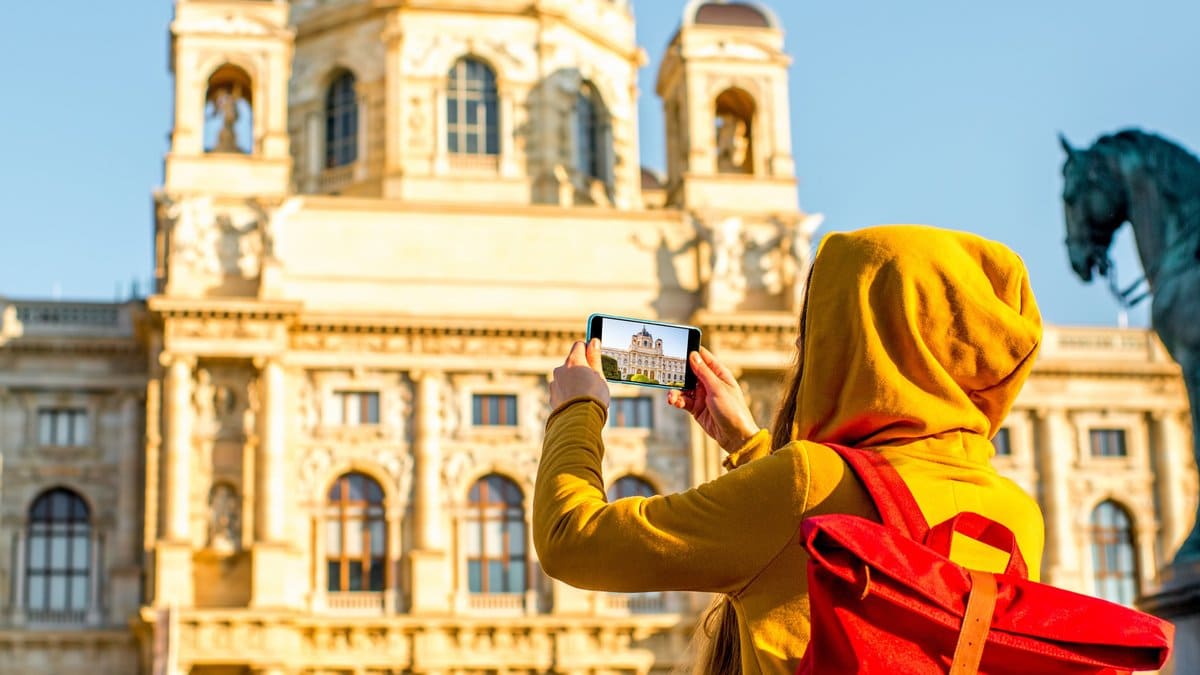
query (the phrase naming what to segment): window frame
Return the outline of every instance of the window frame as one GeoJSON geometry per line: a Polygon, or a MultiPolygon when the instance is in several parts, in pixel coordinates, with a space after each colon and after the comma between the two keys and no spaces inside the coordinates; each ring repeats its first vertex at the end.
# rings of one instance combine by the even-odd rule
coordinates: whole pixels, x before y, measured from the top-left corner
{"type": "Polygon", "coordinates": [[[466,592],[472,595],[506,594],[511,595],[527,593],[532,587],[532,561],[529,552],[529,528],[526,518],[523,492],[517,483],[504,475],[492,473],[479,478],[469,489],[463,526],[463,553],[466,570],[466,592]],[[499,523],[501,549],[498,556],[491,555],[488,538],[489,523],[499,523]],[[495,590],[490,578],[492,563],[499,563],[504,581],[495,590]],[[472,563],[478,564],[478,588],[472,576],[472,563]],[[519,574],[514,580],[512,567],[517,561],[522,565],[519,574]],[[514,530],[520,541],[519,551],[513,544],[514,530]],[[498,500],[490,500],[493,489],[501,492],[498,500]],[[512,587],[513,580],[520,581],[517,588],[512,587]],[[473,555],[473,548],[477,549],[478,555],[473,555]]]}
{"type": "Polygon", "coordinates": [[[1012,436],[1011,429],[1006,426],[1002,426],[996,433],[992,440],[992,444],[995,450],[995,457],[1011,458],[1013,456],[1012,443],[1012,436]],[[1003,442],[997,442],[1002,438],[1003,442]]]}
{"type": "Polygon", "coordinates": [[[1088,430],[1089,448],[1090,456],[1096,458],[1129,458],[1129,447],[1127,430],[1119,427],[1093,427],[1088,430]],[[1111,447],[1116,439],[1115,448],[1111,447]]]}
{"type": "Polygon", "coordinates": [[[42,492],[31,504],[27,513],[23,587],[24,607],[33,613],[62,614],[85,612],[91,609],[94,578],[94,531],[89,504],[76,492],[62,486],[42,492]],[[63,606],[55,608],[55,579],[64,579],[63,606]],[[82,545],[82,555],[77,554],[78,545],[82,545]],[[41,593],[35,592],[39,581],[41,593]],[[81,597],[82,603],[74,602],[81,597]],[[57,547],[54,542],[63,542],[57,547]],[[39,546],[44,541],[39,554],[39,546]]]}
{"type": "Polygon", "coordinates": [[[324,528],[325,591],[332,593],[355,592],[383,592],[388,584],[388,528],[385,499],[382,487],[374,478],[361,472],[349,471],[338,476],[327,491],[322,518],[324,528]],[[355,528],[347,526],[354,521],[358,523],[357,529],[362,535],[357,556],[350,553],[349,538],[355,528]],[[375,542],[371,537],[372,524],[377,524],[382,536],[380,552],[376,555],[372,549],[375,542]],[[351,499],[352,489],[351,482],[356,479],[361,482],[362,499],[351,499]],[[351,575],[353,563],[359,563],[359,587],[355,588],[351,575]],[[374,574],[378,568],[378,578],[374,574]],[[336,532],[336,543],[333,536],[336,532]]]}
{"type": "Polygon", "coordinates": [[[495,69],[487,62],[473,56],[463,56],[456,60],[447,73],[446,88],[446,147],[448,155],[478,157],[498,157],[500,153],[501,112],[498,80],[495,69]]]}
{"type": "Polygon", "coordinates": [[[585,180],[598,180],[608,186],[611,182],[608,161],[612,151],[608,126],[607,109],[597,87],[592,83],[585,80],[581,84],[575,98],[572,124],[575,141],[573,162],[576,172],[585,180]]]}
{"type": "Polygon", "coordinates": [[[382,415],[381,406],[382,398],[381,393],[378,389],[355,388],[350,387],[342,388],[335,387],[330,392],[330,425],[340,427],[371,427],[380,425],[382,415]],[[357,421],[350,421],[349,411],[353,409],[349,404],[354,400],[358,400],[358,414],[357,421]],[[372,408],[369,403],[374,400],[374,419],[371,419],[372,408]]]}
{"type": "Polygon", "coordinates": [[[644,430],[653,430],[655,418],[654,411],[654,397],[645,395],[628,395],[624,396],[612,396],[609,413],[607,419],[607,427],[615,429],[644,430]],[[630,411],[625,408],[632,408],[633,416],[635,418],[633,423],[624,423],[626,416],[630,411]],[[644,413],[645,424],[639,423],[644,413]]]}
{"type": "Polygon", "coordinates": [[[41,406],[37,408],[37,444],[41,447],[86,447],[91,444],[92,430],[90,412],[86,406],[41,406]],[[67,439],[58,439],[60,423],[63,418],[70,420],[66,429],[67,439]]]}
{"type": "Polygon", "coordinates": [[[1093,566],[1091,583],[1093,594],[1104,599],[1129,606],[1139,597],[1141,590],[1138,553],[1134,520],[1129,510],[1114,500],[1106,499],[1094,507],[1089,517],[1090,550],[1093,566]],[[1128,565],[1122,565],[1122,558],[1128,559],[1128,565]]]}
{"type": "Polygon", "coordinates": [[[471,418],[472,426],[476,428],[488,428],[511,429],[517,428],[520,423],[520,415],[519,396],[514,393],[490,392],[477,392],[471,394],[471,418]],[[500,420],[491,423],[491,412],[500,420]],[[495,403],[495,406],[489,406],[488,403],[495,403]]]}
{"type": "Polygon", "coordinates": [[[351,71],[346,70],[341,72],[330,84],[326,91],[324,106],[325,135],[324,136],[325,147],[323,168],[329,170],[351,165],[358,161],[359,141],[359,105],[357,97],[357,79],[351,71]]]}

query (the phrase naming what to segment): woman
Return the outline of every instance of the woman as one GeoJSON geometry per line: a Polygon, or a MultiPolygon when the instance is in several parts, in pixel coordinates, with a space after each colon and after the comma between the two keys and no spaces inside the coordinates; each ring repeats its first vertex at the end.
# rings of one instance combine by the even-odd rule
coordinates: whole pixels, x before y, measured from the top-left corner
{"type": "MultiPolygon", "coordinates": [[[[1031,369],[1041,340],[1041,321],[1023,264],[1008,248],[973,235],[919,226],[886,226],[827,235],[815,256],[798,341],[799,359],[770,432],[757,428],[733,377],[706,350],[688,355],[700,383],[694,393],[670,395],[670,403],[688,411],[729,455],[724,463],[732,470],[715,480],[679,494],[606,502],[601,469],[603,427],[610,395],[600,368],[599,344],[577,343],[550,385],[552,406],[534,496],[533,537],[543,569],[551,576],[578,587],[609,591],[689,590],[722,594],[709,635],[714,639],[695,671],[707,673],[791,673],[804,653],[810,635],[804,549],[799,543],[799,525],[807,516],[837,512],[878,519],[870,499],[838,455],[822,442],[877,450],[897,469],[930,523],[939,523],[961,511],[975,511],[1012,529],[1033,577],[1040,568],[1045,528],[1036,501],[991,467],[991,438],[1000,427],[1031,369]]],[[[1008,556],[972,540],[956,540],[951,559],[973,568],[1001,572],[1008,556]]]]}

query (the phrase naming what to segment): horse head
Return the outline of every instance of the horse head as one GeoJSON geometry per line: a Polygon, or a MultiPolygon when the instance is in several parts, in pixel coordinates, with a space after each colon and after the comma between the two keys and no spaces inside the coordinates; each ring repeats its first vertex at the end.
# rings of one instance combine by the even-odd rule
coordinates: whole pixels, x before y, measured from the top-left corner
{"type": "Polygon", "coordinates": [[[1064,204],[1068,251],[1072,269],[1085,282],[1091,282],[1093,268],[1103,275],[1109,272],[1108,252],[1115,230],[1128,219],[1128,197],[1125,185],[1113,161],[1094,148],[1088,150],[1074,149],[1061,134],[1060,142],[1067,155],[1063,168],[1064,186],[1062,198],[1064,204]]]}

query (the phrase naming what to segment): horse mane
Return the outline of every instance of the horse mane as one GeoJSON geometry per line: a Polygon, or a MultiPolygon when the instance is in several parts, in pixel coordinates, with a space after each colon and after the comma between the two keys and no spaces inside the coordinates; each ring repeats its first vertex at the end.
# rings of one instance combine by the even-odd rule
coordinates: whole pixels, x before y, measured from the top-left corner
{"type": "Polygon", "coordinates": [[[1156,134],[1134,129],[1128,129],[1103,136],[1096,141],[1094,148],[1103,154],[1119,157],[1131,152],[1141,158],[1145,169],[1155,175],[1160,186],[1166,193],[1179,197],[1188,196],[1195,193],[1200,185],[1200,161],[1183,147],[1156,134]]]}

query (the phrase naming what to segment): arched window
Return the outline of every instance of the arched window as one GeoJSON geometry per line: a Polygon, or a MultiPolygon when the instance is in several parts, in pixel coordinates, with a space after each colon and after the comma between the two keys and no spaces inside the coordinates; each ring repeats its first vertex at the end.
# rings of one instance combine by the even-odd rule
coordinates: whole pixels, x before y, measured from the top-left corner
{"type": "Polygon", "coordinates": [[[469,492],[469,508],[465,523],[464,540],[467,561],[468,589],[471,593],[523,593],[527,588],[526,526],[522,492],[515,482],[492,473],[476,482],[469,492]]]}
{"type": "Polygon", "coordinates": [[[332,83],[327,91],[325,104],[326,136],[326,154],[325,164],[326,168],[333,168],[351,164],[357,160],[358,138],[358,119],[359,113],[356,92],[356,80],[351,72],[343,72],[332,83]]]}
{"type": "Polygon", "coordinates": [[[29,511],[26,578],[26,605],[31,612],[52,613],[78,612],[88,609],[90,593],[91,559],[91,526],[88,505],[75,493],[67,489],[57,488],[44,493],[36,499],[29,511]]]}
{"type": "Polygon", "coordinates": [[[204,152],[217,153],[241,153],[248,154],[253,151],[253,108],[251,79],[245,71],[238,67],[227,64],[219,68],[210,76],[205,101],[204,152]]]}
{"type": "Polygon", "coordinates": [[[577,96],[576,103],[576,122],[575,126],[576,154],[575,168],[580,175],[593,179],[598,179],[607,183],[607,170],[606,161],[607,145],[606,120],[603,103],[595,87],[588,82],[584,82],[577,96]]]}
{"type": "Polygon", "coordinates": [[[382,490],[377,482],[361,473],[350,473],[340,476],[329,490],[326,511],[326,531],[327,589],[332,592],[347,591],[380,591],[384,590],[386,559],[386,530],[382,490]]]}
{"type": "Polygon", "coordinates": [[[472,58],[462,58],[450,69],[447,90],[447,149],[452,154],[499,155],[499,125],[498,96],[495,73],[487,64],[472,58]]]}
{"type": "Polygon", "coordinates": [[[622,477],[612,484],[608,490],[608,498],[610,502],[620,499],[630,497],[650,497],[657,494],[654,488],[646,481],[636,476],[630,475],[622,477]]]}
{"type": "Polygon", "coordinates": [[[1131,605],[1138,595],[1138,577],[1132,521],[1127,512],[1115,502],[1109,500],[1099,504],[1091,515],[1092,555],[1095,578],[1094,585],[1095,595],[1110,601],[1131,605]]]}
{"type": "Polygon", "coordinates": [[[756,106],[752,97],[746,91],[736,88],[724,90],[716,99],[714,118],[718,173],[753,173],[753,121],[756,106]]]}

